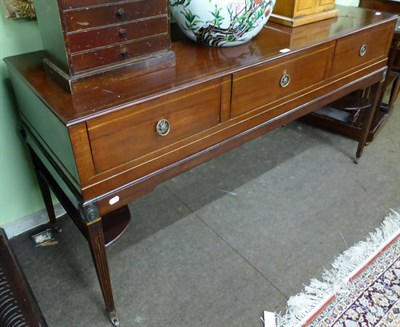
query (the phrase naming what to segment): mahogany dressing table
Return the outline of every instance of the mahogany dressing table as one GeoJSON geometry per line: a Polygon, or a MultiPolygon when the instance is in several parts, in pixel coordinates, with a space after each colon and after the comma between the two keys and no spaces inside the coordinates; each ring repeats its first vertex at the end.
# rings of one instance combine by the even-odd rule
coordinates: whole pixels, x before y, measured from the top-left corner
{"type": "MultiPolygon", "coordinates": [[[[133,76],[128,73],[89,76],[71,93],[45,71],[43,63],[46,53],[42,51],[5,58],[18,101],[22,134],[30,149],[51,223],[56,224],[49,192],[49,186],[88,241],[107,311],[114,325],[118,325],[105,247],[121,234],[129,220],[128,203],[151,191],[159,184],[178,174],[221,154],[268,131],[281,126],[360,88],[373,87],[372,97],[380,88],[387,69],[387,58],[397,18],[387,14],[377,15],[372,11],[355,8],[340,7],[338,17],[294,28],[269,23],[256,38],[244,45],[230,48],[206,48],[184,39],[172,42],[171,48],[176,58],[175,65],[133,76]]],[[[356,156],[362,155],[369,126],[378,100],[373,98],[373,105],[365,122],[365,132],[360,141],[356,156]]]]}

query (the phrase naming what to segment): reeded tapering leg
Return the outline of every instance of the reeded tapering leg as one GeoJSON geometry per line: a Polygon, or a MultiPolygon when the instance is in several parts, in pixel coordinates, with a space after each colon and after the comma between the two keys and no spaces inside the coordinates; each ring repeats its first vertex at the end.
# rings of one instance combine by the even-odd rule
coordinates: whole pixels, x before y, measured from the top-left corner
{"type": "Polygon", "coordinates": [[[375,84],[371,87],[371,107],[366,113],[364,119],[362,127],[361,136],[359,140],[358,146],[356,154],[356,157],[354,161],[357,164],[363,152],[367,139],[370,129],[373,117],[377,108],[379,101],[379,97],[383,82],[382,81],[375,84]]]}
{"type": "Polygon", "coordinates": [[[88,233],[87,237],[93,260],[96,271],[105,303],[106,309],[109,314],[110,319],[114,326],[119,326],[119,321],[117,317],[116,318],[116,313],[112,291],[111,281],[110,278],[106,253],[105,248],[104,236],[103,231],[102,225],[101,218],[96,219],[96,220],[86,223],[88,233]]]}
{"type": "Polygon", "coordinates": [[[96,206],[92,204],[84,208],[84,213],[76,207],[66,195],[37,156],[32,149],[30,149],[42,194],[50,220],[53,224],[57,224],[51,197],[50,186],[70,217],[87,239],[102,293],[106,308],[113,326],[119,326],[119,321],[116,314],[108,265],[105,247],[105,241],[103,232],[102,219],[96,206]]]}

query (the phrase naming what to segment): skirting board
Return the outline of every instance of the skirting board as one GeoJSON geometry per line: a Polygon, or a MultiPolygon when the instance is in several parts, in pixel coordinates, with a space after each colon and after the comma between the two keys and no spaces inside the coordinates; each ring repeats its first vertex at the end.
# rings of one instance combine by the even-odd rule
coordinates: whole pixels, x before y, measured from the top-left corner
{"type": "MultiPolygon", "coordinates": [[[[49,222],[48,216],[45,209],[38,212],[29,215],[19,219],[5,224],[1,226],[5,231],[8,237],[11,238],[21,234],[41,225],[45,224],[49,222]]],[[[54,205],[56,217],[58,218],[65,214],[65,209],[59,204],[54,205]]]]}

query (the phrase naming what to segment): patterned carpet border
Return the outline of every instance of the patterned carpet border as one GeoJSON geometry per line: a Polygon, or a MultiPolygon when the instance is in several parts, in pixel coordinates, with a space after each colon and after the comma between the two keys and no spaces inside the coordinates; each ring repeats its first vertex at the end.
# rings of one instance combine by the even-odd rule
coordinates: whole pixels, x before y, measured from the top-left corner
{"type": "Polygon", "coordinates": [[[379,326],[391,326],[396,315],[399,316],[398,312],[398,308],[400,304],[400,240],[398,237],[394,244],[381,253],[379,257],[370,265],[356,278],[350,283],[348,289],[338,293],[333,301],[306,326],[312,327],[333,326],[379,326]]]}
{"type": "Polygon", "coordinates": [[[280,327],[350,327],[367,326],[390,327],[400,326],[400,211],[392,210],[391,214],[385,218],[381,226],[368,236],[366,240],[359,243],[347,250],[335,260],[330,270],[325,270],[322,276],[322,280],[312,279],[309,286],[306,286],[303,292],[290,298],[288,302],[288,308],[285,315],[276,315],[275,321],[264,322],[265,327],[275,326],[280,327]]]}

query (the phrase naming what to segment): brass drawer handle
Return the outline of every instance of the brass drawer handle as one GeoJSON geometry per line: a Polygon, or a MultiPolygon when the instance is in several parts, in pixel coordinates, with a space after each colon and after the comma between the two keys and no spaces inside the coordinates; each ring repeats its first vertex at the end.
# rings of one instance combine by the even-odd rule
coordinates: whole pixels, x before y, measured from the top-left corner
{"type": "Polygon", "coordinates": [[[120,28],[118,34],[120,37],[121,38],[126,38],[127,36],[127,34],[126,29],[122,28],[120,28]]]}
{"type": "Polygon", "coordinates": [[[125,16],[125,12],[123,8],[121,8],[117,10],[115,14],[117,16],[115,17],[122,18],[125,16]]]}
{"type": "Polygon", "coordinates": [[[289,74],[286,73],[281,77],[280,82],[280,86],[283,88],[287,87],[290,84],[291,78],[289,74]]]}
{"type": "Polygon", "coordinates": [[[126,58],[129,57],[129,53],[128,49],[124,48],[123,47],[120,51],[120,55],[122,58],[126,58]]]}
{"type": "Polygon", "coordinates": [[[161,136],[166,136],[170,131],[170,124],[168,120],[166,119],[162,119],[158,121],[156,125],[156,129],[157,133],[161,136]]]}
{"type": "Polygon", "coordinates": [[[367,46],[368,45],[364,44],[360,47],[359,54],[362,58],[366,53],[367,51],[367,46]]]}

